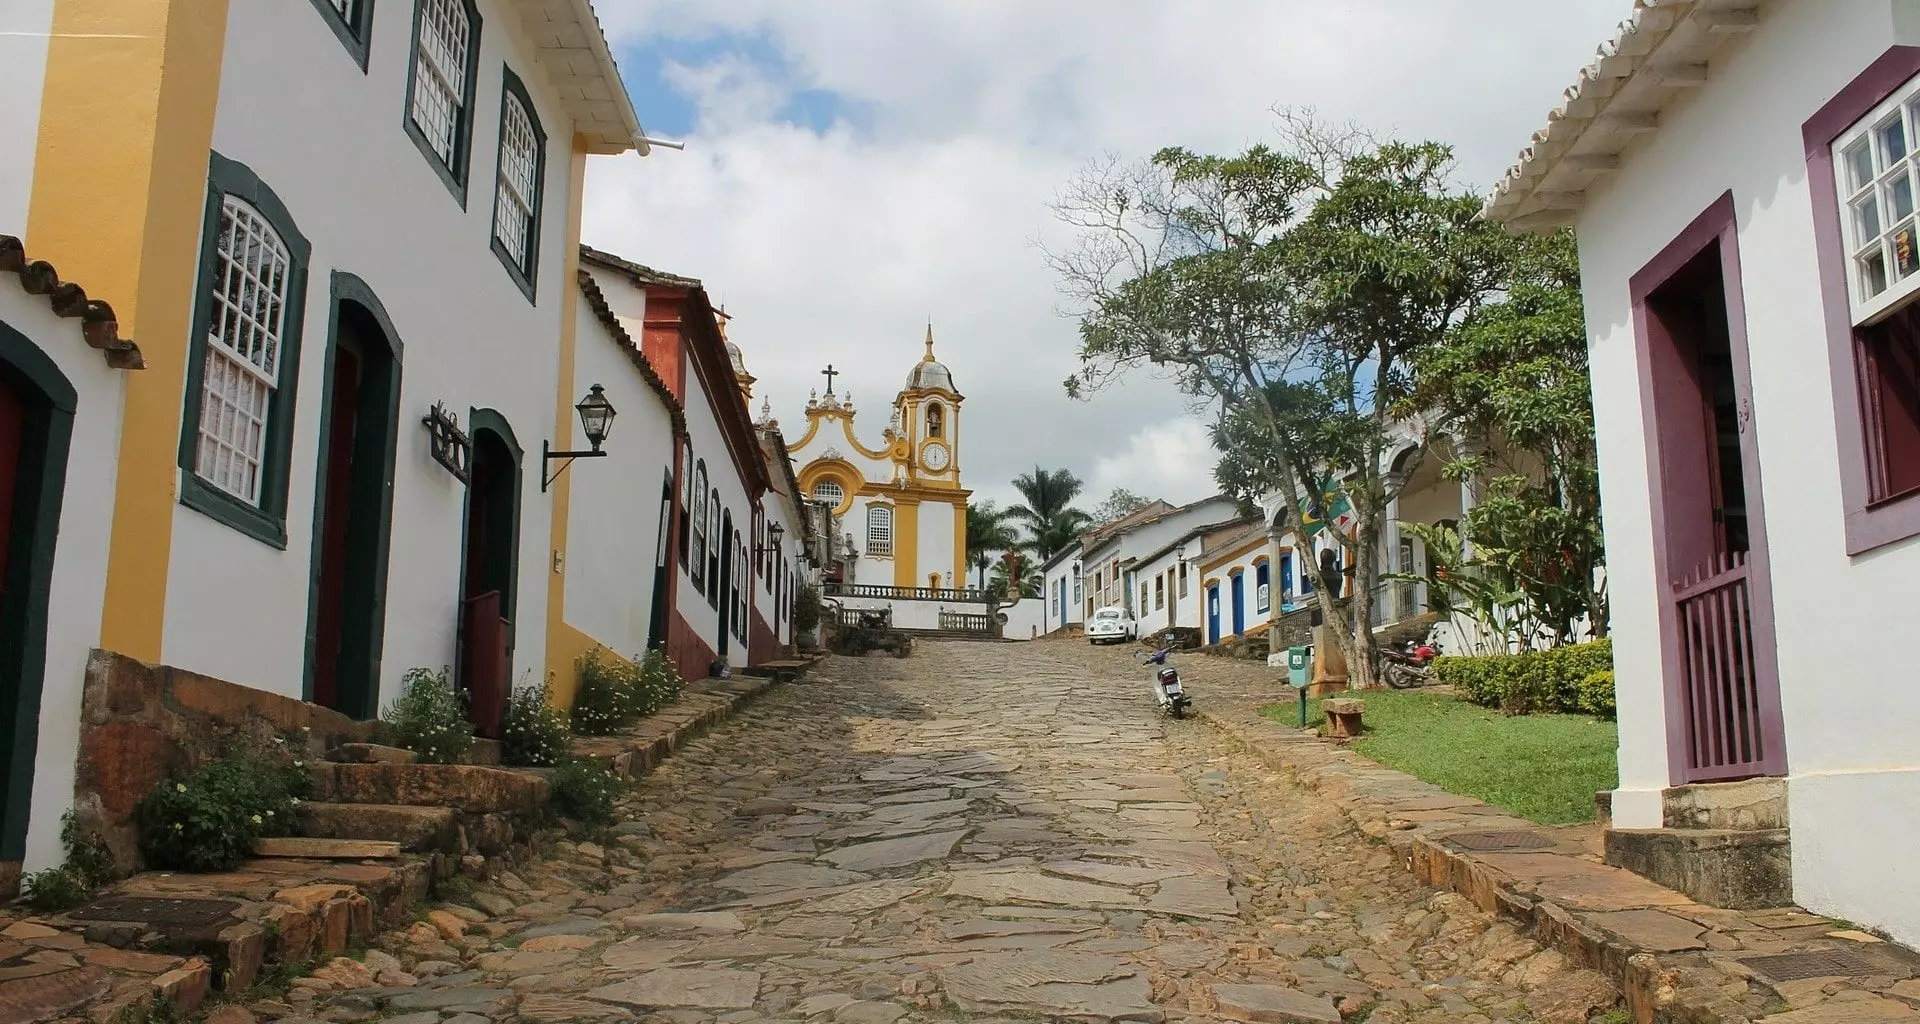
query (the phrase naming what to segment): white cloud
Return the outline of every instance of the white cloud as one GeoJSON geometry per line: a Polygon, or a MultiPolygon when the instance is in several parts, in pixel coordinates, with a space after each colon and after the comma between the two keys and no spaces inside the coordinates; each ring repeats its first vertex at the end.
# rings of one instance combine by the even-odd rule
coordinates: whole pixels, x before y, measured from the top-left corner
{"type": "MultiPolygon", "coordinates": [[[[1274,104],[1315,106],[1324,117],[1458,145],[1463,182],[1490,185],[1628,5],[1627,0],[1183,0],[967,0],[830,0],[801,4],[780,0],[616,2],[598,5],[617,46],[646,40],[671,53],[677,41],[709,44],[662,72],[700,111],[685,151],[592,161],[585,215],[586,241],[640,262],[700,278],[734,317],[730,329],[776,413],[791,429],[828,361],[844,372],[837,389],[855,395],[868,441],[885,425],[887,404],[918,357],[926,318],[966,400],[958,439],[965,480],[983,497],[1007,501],[1010,477],[1037,464],[1072,468],[1103,496],[1097,446],[1124,438],[1131,448],[1189,445],[1180,475],[1151,483],[1117,475],[1132,490],[1195,498],[1210,490],[1211,454],[1190,446],[1202,436],[1170,386],[1143,373],[1087,403],[1069,402],[1059,384],[1075,367],[1076,336],[1033,241],[1059,235],[1045,204],[1080,164],[1106,151],[1137,157],[1169,143],[1224,152],[1270,137],[1274,104]],[[827,90],[860,110],[859,120],[816,131],[781,122],[777,114],[799,90],[827,90]],[[721,46],[737,32],[780,54],[778,67],[721,46]]],[[[634,98],[645,121],[650,96],[634,98]]]]}
{"type": "Polygon", "coordinates": [[[1210,444],[1205,426],[1196,418],[1183,416],[1148,425],[1130,436],[1122,446],[1102,445],[1092,448],[1096,456],[1087,481],[1085,506],[1092,507],[1118,486],[1148,499],[1161,498],[1177,506],[1189,503],[1219,492],[1212,472],[1219,458],[1210,444]]]}

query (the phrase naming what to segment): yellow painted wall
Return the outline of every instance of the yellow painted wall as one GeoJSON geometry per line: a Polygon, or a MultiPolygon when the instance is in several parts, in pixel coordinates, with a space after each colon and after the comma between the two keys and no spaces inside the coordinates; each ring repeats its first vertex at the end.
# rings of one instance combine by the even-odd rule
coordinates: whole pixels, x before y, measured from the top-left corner
{"type": "Polygon", "coordinates": [[[895,502],[894,509],[895,536],[894,541],[894,564],[895,568],[894,585],[900,587],[919,587],[917,564],[918,546],[919,500],[902,499],[895,502]]]}
{"type": "MultiPolygon", "coordinates": [[[[565,622],[565,572],[572,562],[568,544],[571,475],[563,473],[550,487],[551,510],[546,641],[548,700],[554,707],[571,708],[578,687],[577,660],[600,645],[594,638],[565,622]]],[[[570,164],[565,256],[563,260],[561,301],[557,303],[559,349],[553,448],[560,450],[572,449],[575,418],[575,359],[578,317],[575,302],[587,151],[585,139],[575,136],[570,164]]]]}
{"type": "Polygon", "coordinates": [[[197,278],[199,239],[228,14],[228,0],[57,0],[52,23],[25,247],[114,307],[121,334],[139,343],[147,369],[128,374],[100,646],[152,662],[161,658],[182,397],[197,278]]]}

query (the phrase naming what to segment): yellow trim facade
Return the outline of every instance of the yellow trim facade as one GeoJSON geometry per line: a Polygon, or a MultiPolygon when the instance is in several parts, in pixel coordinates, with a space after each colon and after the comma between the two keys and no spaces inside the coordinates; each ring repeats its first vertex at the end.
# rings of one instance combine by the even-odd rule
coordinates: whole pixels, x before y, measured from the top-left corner
{"type": "Polygon", "coordinates": [[[113,303],[121,335],[139,338],[147,369],[127,378],[100,646],[144,660],[160,660],[171,546],[181,405],[199,266],[200,232],[228,18],[228,0],[57,0],[53,11],[25,242],[28,250],[113,303]]]}
{"type": "Polygon", "coordinates": [[[894,586],[913,587],[918,585],[916,581],[919,546],[919,522],[920,500],[912,498],[901,498],[894,501],[894,586]]]}
{"type": "Polygon", "coordinates": [[[1235,560],[1251,551],[1264,547],[1268,542],[1267,538],[1263,537],[1212,557],[1204,559],[1200,564],[1200,572],[1203,574],[1235,560]]]}

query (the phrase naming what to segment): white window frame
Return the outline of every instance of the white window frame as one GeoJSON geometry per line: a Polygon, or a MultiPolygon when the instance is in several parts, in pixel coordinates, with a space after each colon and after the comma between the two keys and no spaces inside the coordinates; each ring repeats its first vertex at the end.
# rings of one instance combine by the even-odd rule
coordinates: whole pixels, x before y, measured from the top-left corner
{"type": "Polygon", "coordinates": [[[446,168],[457,173],[467,124],[473,49],[477,42],[477,27],[462,0],[418,0],[422,5],[415,34],[414,79],[408,105],[408,117],[446,168]],[[447,105],[446,125],[433,123],[432,111],[423,107],[423,90],[431,90],[430,96],[447,105]]]}
{"type": "Polygon", "coordinates": [[[870,557],[893,557],[895,548],[895,519],[893,506],[878,503],[868,505],[866,512],[866,554],[870,557]]]}
{"type": "Polygon", "coordinates": [[[263,211],[238,196],[224,195],[212,281],[201,284],[212,289],[214,308],[207,332],[206,363],[202,383],[196,474],[214,487],[254,507],[260,507],[283,342],[288,324],[288,307],[294,263],[292,252],[263,211]]]}
{"type": "Polygon", "coordinates": [[[813,500],[829,504],[831,509],[836,510],[845,502],[845,489],[837,480],[829,479],[823,479],[816,482],[813,487],[811,493],[813,500]],[[833,494],[830,499],[821,495],[823,490],[830,488],[833,494]]]}
{"type": "Polygon", "coordinates": [[[497,187],[492,238],[505,250],[504,254],[523,275],[532,277],[537,240],[542,149],[539,130],[530,111],[513,89],[504,91],[497,161],[497,187]]]}
{"type": "Polygon", "coordinates": [[[1920,77],[1916,77],[1852,126],[1832,144],[1835,189],[1838,198],[1851,318],[1854,326],[1868,325],[1885,317],[1920,293],[1920,155],[1914,151],[1920,129],[1920,77]],[[1869,295],[1865,286],[1863,260],[1878,245],[1888,281],[1880,292],[1869,295]],[[1872,181],[1855,189],[1851,159],[1857,151],[1871,154],[1872,181]],[[1899,124],[1904,138],[1904,153],[1892,160],[1880,130],[1899,124]],[[1880,232],[1867,238],[1860,212],[1868,199],[1872,201],[1880,232]],[[1903,227],[1913,269],[1899,277],[1898,248],[1903,227]],[[1903,175],[1906,183],[1906,216],[1896,218],[1891,216],[1903,175]]]}

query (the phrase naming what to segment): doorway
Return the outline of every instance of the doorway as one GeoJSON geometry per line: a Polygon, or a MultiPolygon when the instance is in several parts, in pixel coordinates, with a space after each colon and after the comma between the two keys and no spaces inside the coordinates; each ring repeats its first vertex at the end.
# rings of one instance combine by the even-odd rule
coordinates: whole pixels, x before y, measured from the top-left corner
{"type": "MultiPolygon", "coordinates": [[[[0,322],[0,884],[15,878],[24,855],[46,669],[49,596],[77,396],[70,382],[37,344],[0,322]]],[[[61,698],[77,701],[79,680],[75,678],[61,698]]]]}
{"type": "Polygon", "coordinates": [[[469,699],[469,714],[479,736],[499,739],[511,675],[517,571],[521,451],[504,419],[490,410],[474,410],[470,416],[472,454],[468,484],[461,598],[460,684],[469,699]]]}
{"type": "Polygon", "coordinates": [[[1231,622],[1233,629],[1233,635],[1238,636],[1244,632],[1245,626],[1244,604],[1245,578],[1243,572],[1235,572],[1230,579],[1231,622]]]}
{"type": "Polygon", "coordinates": [[[336,273],[333,335],[329,352],[315,503],[312,592],[309,616],[308,699],[359,720],[377,716],[391,519],[392,484],[398,431],[399,347],[377,302],[358,280],[336,273]]]}
{"type": "Polygon", "coordinates": [[[1667,691],[1669,761],[1674,782],[1688,784],[1786,773],[1755,425],[1751,401],[1733,205],[1730,194],[1634,281],[1643,373],[1653,409],[1649,422],[1656,567],[1667,691]]]}
{"type": "Polygon", "coordinates": [[[1208,644],[1218,644],[1221,638],[1220,625],[1220,595],[1219,586],[1216,582],[1209,584],[1206,588],[1208,639],[1208,644]]]}

